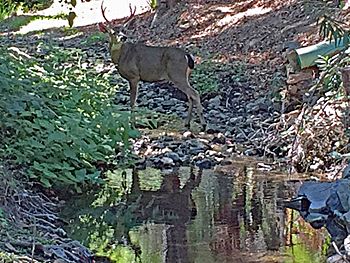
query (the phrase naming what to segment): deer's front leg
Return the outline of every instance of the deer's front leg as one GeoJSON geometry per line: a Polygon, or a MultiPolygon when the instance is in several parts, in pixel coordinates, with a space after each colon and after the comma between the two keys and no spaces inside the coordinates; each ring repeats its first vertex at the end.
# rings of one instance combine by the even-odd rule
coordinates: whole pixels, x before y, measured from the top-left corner
{"type": "Polygon", "coordinates": [[[133,80],[129,80],[130,92],[130,102],[131,110],[133,111],[135,107],[136,103],[137,96],[138,90],[138,84],[139,80],[137,79],[133,80]]]}
{"type": "Polygon", "coordinates": [[[138,90],[138,84],[139,80],[137,79],[133,79],[135,80],[129,80],[130,92],[130,98],[131,116],[131,120],[134,125],[135,123],[135,116],[134,111],[136,103],[137,96],[138,90]]]}

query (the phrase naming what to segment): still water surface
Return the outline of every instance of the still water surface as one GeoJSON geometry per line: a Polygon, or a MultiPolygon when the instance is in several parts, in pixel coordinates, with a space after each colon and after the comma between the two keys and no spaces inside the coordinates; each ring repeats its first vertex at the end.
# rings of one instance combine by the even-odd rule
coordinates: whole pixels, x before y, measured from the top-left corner
{"type": "Polygon", "coordinates": [[[67,203],[63,216],[70,222],[66,229],[70,236],[80,241],[100,256],[100,262],[185,263],[244,263],[248,262],[265,263],[312,263],[325,262],[325,253],[328,237],[325,231],[315,231],[299,217],[298,213],[283,207],[283,201],[295,195],[301,181],[283,176],[254,170],[245,165],[222,168],[218,171],[207,170],[202,172],[195,169],[184,167],[163,172],[154,169],[119,171],[108,172],[108,183],[100,191],[77,197],[67,203]]]}

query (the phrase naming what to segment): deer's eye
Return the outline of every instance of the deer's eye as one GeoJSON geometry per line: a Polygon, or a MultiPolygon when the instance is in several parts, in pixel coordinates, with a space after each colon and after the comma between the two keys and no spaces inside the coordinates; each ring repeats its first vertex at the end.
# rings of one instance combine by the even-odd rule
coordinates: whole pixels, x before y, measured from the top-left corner
{"type": "Polygon", "coordinates": [[[123,42],[125,42],[127,39],[127,37],[125,36],[120,36],[120,40],[123,42]]]}

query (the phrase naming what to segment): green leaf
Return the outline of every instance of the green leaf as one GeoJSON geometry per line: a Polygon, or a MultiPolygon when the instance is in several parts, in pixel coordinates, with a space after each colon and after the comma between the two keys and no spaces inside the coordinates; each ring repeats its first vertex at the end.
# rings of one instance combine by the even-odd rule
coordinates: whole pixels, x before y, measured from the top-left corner
{"type": "Polygon", "coordinates": [[[54,141],[61,142],[66,140],[66,135],[62,132],[53,132],[49,134],[48,139],[49,142],[54,141]]]}
{"type": "Polygon", "coordinates": [[[73,182],[77,183],[78,182],[79,182],[75,176],[73,176],[73,174],[71,172],[67,171],[65,173],[64,171],[64,176],[73,182]]]}
{"type": "Polygon", "coordinates": [[[33,115],[32,112],[28,111],[22,111],[20,115],[22,117],[31,117],[33,115]]]}
{"type": "Polygon", "coordinates": [[[58,177],[56,174],[48,170],[45,170],[44,173],[45,176],[51,179],[57,179],[58,177]]]}
{"type": "Polygon", "coordinates": [[[52,186],[48,179],[44,177],[40,177],[40,182],[41,182],[43,186],[48,188],[52,186]]]}
{"type": "Polygon", "coordinates": [[[76,152],[73,150],[69,148],[65,148],[63,152],[65,157],[73,159],[77,159],[76,152]]]}
{"type": "Polygon", "coordinates": [[[85,179],[86,173],[86,169],[81,169],[76,171],[75,172],[76,179],[80,182],[83,182],[85,179]]]}
{"type": "Polygon", "coordinates": [[[91,174],[88,174],[87,177],[88,178],[92,181],[94,181],[98,180],[99,176],[100,178],[100,173],[102,172],[99,171],[97,171],[91,174]]]}
{"type": "Polygon", "coordinates": [[[104,144],[100,146],[98,146],[104,149],[107,153],[112,152],[113,152],[113,149],[110,145],[104,144]]]}
{"type": "Polygon", "coordinates": [[[35,161],[34,162],[33,166],[36,170],[40,171],[44,171],[45,169],[42,165],[35,161]]]}
{"type": "Polygon", "coordinates": [[[37,141],[36,141],[33,137],[30,141],[31,146],[35,148],[44,149],[45,147],[44,145],[37,141]]]}
{"type": "Polygon", "coordinates": [[[140,137],[141,134],[140,133],[138,130],[129,130],[128,133],[129,137],[133,138],[137,138],[140,137]]]}

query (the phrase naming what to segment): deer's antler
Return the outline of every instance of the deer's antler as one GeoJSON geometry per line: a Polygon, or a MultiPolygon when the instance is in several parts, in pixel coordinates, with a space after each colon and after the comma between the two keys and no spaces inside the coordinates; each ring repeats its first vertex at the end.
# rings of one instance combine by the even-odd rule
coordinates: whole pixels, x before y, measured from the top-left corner
{"type": "Polygon", "coordinates": [[[102,15],[108,25],[109,24],[112,23],[107,19],[105,14],[106,8],[107,7],[103,7],[104,0],[103,2],[102,0],[101,7],[101,11],[102,15]]]}
{"type": "Polygon", "coordinates": [[[130,24],[134,17],[136,12],[136,6],[134,6],[134,10],[131,5],[130,3],[129,6],[130,14],[129,16],[124,23],[123,26],[124,27],[126,28],[130,24]]]}

